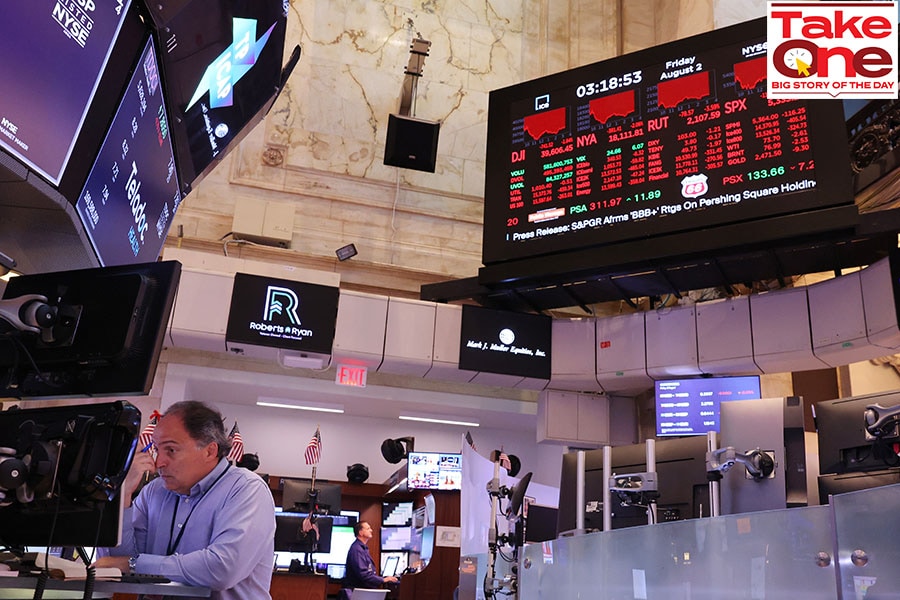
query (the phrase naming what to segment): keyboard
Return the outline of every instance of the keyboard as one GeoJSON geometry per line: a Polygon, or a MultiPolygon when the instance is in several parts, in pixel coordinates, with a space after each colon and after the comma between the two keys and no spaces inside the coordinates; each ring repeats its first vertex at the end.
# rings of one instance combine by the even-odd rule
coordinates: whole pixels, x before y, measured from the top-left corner
{"type": "Polygon", "coordinates": [[[126,574],[123,573],[120,580],[125,583],[142,583],[146,584],[151,583],[169,583],[171,580],[164,576],[151,574],[130,573],[126,574]]]}

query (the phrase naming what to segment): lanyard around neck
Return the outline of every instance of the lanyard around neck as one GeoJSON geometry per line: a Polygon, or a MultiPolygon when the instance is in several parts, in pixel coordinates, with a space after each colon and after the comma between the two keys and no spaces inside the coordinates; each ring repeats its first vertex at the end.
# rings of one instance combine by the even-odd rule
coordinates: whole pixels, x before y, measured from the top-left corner
{"type": "Polygon", "coordinates": [[[172,535],[173,537],[176,522],[178,509],[180,502],[180,496],[176,495],[175,505],[173,509],[173,514],[170,526],[170,532],[166,555],[168,556],[173,555],[187,527],[187,523],[196,507],[205,496],[227,472],[231,465],[227,464],[225,469],[221,472],[207,489],[201,493],[197,499],[193,504],[178,533],[173,542],[172,535]]]}

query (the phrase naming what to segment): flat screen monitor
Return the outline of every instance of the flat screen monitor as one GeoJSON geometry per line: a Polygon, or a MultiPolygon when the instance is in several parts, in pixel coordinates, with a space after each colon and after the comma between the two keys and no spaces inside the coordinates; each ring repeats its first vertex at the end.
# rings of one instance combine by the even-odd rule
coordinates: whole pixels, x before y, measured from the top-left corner
{"type": "Polygon", "coordinates": [[[282,505],[286,511],[311,512],[322,514],[340,515],[341,509],[342,488],[340,484],[316,479],[314,488],[312,479],[294,478],[284,478],[282,492],[282,505]]]}
{"type": "Polygon", "coordinates": [[[92,168],[75,206],[101,265],[118,265],[150,262],[157,259],[165,242],[168,231],[182,198],[176,170],[168,117],[153,39],[148,38],[119,104],[92,168]]]}
{"type": "Polygon", "coordinates": [[[3,297],[4,301],[34,294],[45,297],[50,308],[55,314],[55,323],[36,333],[18,331],[0,323],[0,360],[0,396],[33,398],[79,396],[146,395],[150,391],[174,301],[182,265],[174,260],[142,264],[20,276],[12,279],[7,285],[3,297]]]}
{"type": "Polygon", "coordinates": [[[341,580],[345,577],[346,571],[346,564],[338,564],[328,563],[326,568],[326,572],[327,576],[330,580],[341,580]]]}
{"type": "Polygon", "coordinates": [[[900,441],[900,436],[888,436],[870,440],[866,434],[865,412],[868,405],[879,404],[885,407],[891,407],[900,404],[900,391],[859,396],[817,402],[813,406],[818,441],[820,474],[842,474],[854,472],[879,470],[900,466],[900,459],[893,446],[900,441]]]}
{"type": "Polygon", "coordinates": [[[399,556],[395,555],[384,558],[381,574],[382,577],[392,577],[397,575],[397,569],[399,562],[399,556]]]}
{"type": "MultiPolygon", "coordinates": [[[[817,225],[809,213],[853,202],[842,103],[802,100],[769,102],[766,97],[766,21],[761,18],[493,91],[489,98],[482,262],[486,265],[589,249],[607,265],[633,262],[635,254],[618,255],[615,245],[630,242],[648,260],[657,259],[813,233],[817,225]],[[777,219],[794,223],[796,227],[756,227],[752,238],[738,240],[718,227],[777,219]]],[[[555,273],[572,271],[566,258],[552,261],[555,273]]]]}
{"type": "Polygon", "coordinates": [[[420,559],[427,562],[432,559],[435,543],[435,526],[431,525],[423,528],[421,532],[421,545],[419,551],[420,559]]]}
{"type": "Polygon", "coordinates": [[[416,549],[416,544],[417,540],[413,535],[414,529],[410,527],[386,527],[382,526],[380,530],[381,546],[381,550],[394,551],[408,551],[416,549]]]}
{"type": "Polygon", "coordinates": [[[340,289],[336,287],[241,273],[237,273],[234,279],[233,290],[226,331],[226,342],[233,342],[322,354],[331,354],[335,331],[340,289]]]}
{"type": "Polygon", "coordinates": [[[103,72],[113,52],[114,43],[125,21],[131,1],[95,3],[91,2],[58,2],[54,0],[6,3],[0,29],[0,79],[4,83],[0,104],[0,146],[55,185],[59,184],[100,83],[103,72]]]}
{"type": "Polygon", "coordinates": [[[403,502],[382,502],[382,525],[387,526],[412,526],[413,522],[413,507],[414,505],[412,501],[405,501],[403,502]]]}
{"type": "Polygon", "coordinates": [[[409,563],[409,553],[405,551],[390,551],[382,550],[381,554],[382,572],[386,572],[386,566],[387,562],[396,559],[396,567],[394,572],[396,577],[402,575],[407,568],[409,563]]]}
{"type": "Polygon", "coordinates": [[[121,500],[118,491],[133,456],[141,420],[140,411],[126,401],[111,402],[0,411],[0,446],[11,449],[0,460],[5,473],[15,466],[25,475],[20,485],[10,490],[0,509],[0,543],[15,546],[117,546],[121,536],[121,500]]]}
{"type": "Polygon", "coordinates": [[[310,516],[300,513],[281,512],[276,514],[275,548],[276,552],[310,553],[328,553],[331,549],[333,524],[330,517],[317,516],[312,520],[307,520],[310,516]]]}
{"type": "Polygon", "coordinates": [[[462,483],[462,454],[454,453],[420,452],[409,452],[407,462],[407,489],[412,490],[460,490],[462,483]]]}
{"type": "Polygon", "coordinates": [[[339,525],[335,524],[332,528],[331,543],[329,551],[319,550],[314,554],[314,560],[316,564],[336,564],[345,565],[350,547],[356,539],[352,525],[339,525]]]}
{"type": "Polygon", "coordinates": [[[558,508],[533,504],[528,505],[527,515],[525,521],[525,542],[541,542],[553,540],[557,537],[558,508]]]}
{"type": "MultiPolygon", "coordinates": [[[[170,122],[178,164],[179,176],[184,186],[190,186],[216,166],[253,125],[259,122],[270,107],[282,85],[282,73],[287,14],[286,4],[281,0],[195,0],[180,6],[159,26],[166,45],[161,57],[167,103],[171,111],[170,122]]],[[[156,3],[151,3],[150,11],[155,15],[156,3]]],[[[159,9],[170,8],[161,3],[159,9]]]]}
{"type": "Polygon", "coordinates": [[[459,362],[460,369],[550,380],[551,354],[552,320],[550,316],[500,310],[464,304],[462,308],[459,362]]]}
{"type": "Polygon", "coordinates": [[[760,387],[760,378],[756,376],[740,376],[738,377],[711,377],[691,379],[659,380],[655,381],[656,431],[657,436],[670,436],[703,435],[711,431],[718,432],[720,423],[720,403],[724,401],[757,399],[761,398],[760,387]]]}
{"type": "MultiPolygon", "coordinates": [[[[667,438],[655,441],[656,470],[659,495],[657,502],[658,521],[679,520],[709,516],[709,490],[706,475],[706,438],[700,435],[680,438],[667,438]]],[[[585,451],[585,528],[598,530],[602,528],[603,474],[602,450],[585,451]]],[[[576,511],[577,452],[563,454],[557,527],[558,534],[575,529],[576,511]]],[[[646,444],[612,447],[612,474],[621,475],[646,472],[646,444]]],[[[624,505],[615,495],[611,503],[613,529],[648,524],[648,518],[644,507],[624,505]]]]}
{"type": "Polygon", "coordinates": [[[848,473],[819,475],[818,480],[819,497],[821,505],[827,503],[830,495],[840,494],[900,483],[900,468],[894,468],[864,472],[854,472],[848,473]]]}

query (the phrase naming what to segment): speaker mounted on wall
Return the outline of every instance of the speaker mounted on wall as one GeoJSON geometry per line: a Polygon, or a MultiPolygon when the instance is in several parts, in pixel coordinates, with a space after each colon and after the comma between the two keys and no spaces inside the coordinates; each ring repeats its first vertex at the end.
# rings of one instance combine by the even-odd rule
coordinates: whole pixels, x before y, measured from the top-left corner
{"type": "Polygon", "coordinates": [[[386,165],[435,173],[436,157],[438,142],[440,123],[396,114],[390,114],[389,119],[385,146],[384,163],[386,165]]]}

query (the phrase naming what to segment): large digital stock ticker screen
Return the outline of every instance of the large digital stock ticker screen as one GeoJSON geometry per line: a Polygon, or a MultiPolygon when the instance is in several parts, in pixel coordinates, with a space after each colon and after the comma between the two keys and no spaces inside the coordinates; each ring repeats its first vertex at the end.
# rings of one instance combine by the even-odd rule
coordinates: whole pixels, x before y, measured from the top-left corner
{"type": "Polygon", "coordinates": [[[158,257],[165,242],[167,233],[182,198],[178,179],[159,69],[151,37],[147,42],[122,98],[97,157],[75,206],[102,265],[106,266],[150,262],[158,257]]]}
{"type": "Polygon", "coordinates": [[[483,254],[485,264],[810,210],[852,202],[838,178],[848,174],[847,160],[839,160],[847,143],[840,101],[766,100],[766,46],[765,19],[759,19],[499,90],[490,93],[483,254]]]}
{"type": "Polygon", "coordinates": [[[4,88],[0,96],[0,145],[55,185],[60,181],[113,48],[114,42],[126,17],[131,0],[116,2],[32,0],[26,2],[4,2],[0,30],[0,80],[4,88]],[[41,40],[41,52],[33,52],[29,40],[41,40]]]}

